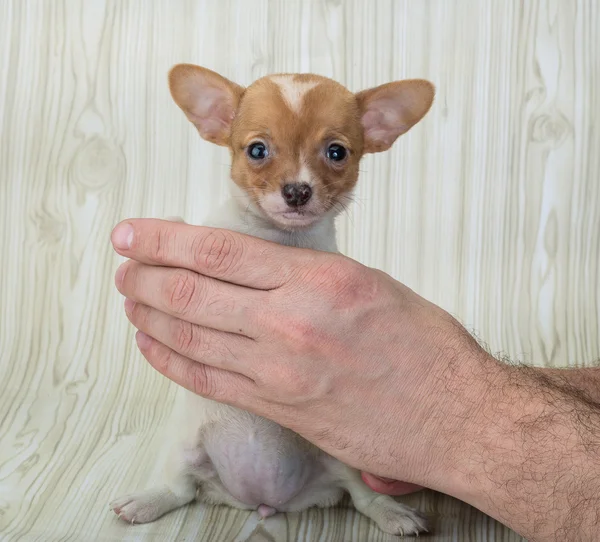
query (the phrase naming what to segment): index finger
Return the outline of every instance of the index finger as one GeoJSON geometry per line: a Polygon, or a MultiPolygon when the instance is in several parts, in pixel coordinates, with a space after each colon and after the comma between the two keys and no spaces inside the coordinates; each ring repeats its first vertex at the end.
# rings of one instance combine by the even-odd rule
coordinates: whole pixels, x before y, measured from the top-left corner
{"type": "Polygon", "coordinates": [[[111,237],[114,248],[119,254],[146,264],[185,268],[203,275],[224,281],[261,290],[269,290],[277,288],[286,282],[295,268],[306,263],[312,258],[311,251],[288,247],[229,230],[190,225],[155,219],[132,219],[119,223],[113,231],[111,237]]]}

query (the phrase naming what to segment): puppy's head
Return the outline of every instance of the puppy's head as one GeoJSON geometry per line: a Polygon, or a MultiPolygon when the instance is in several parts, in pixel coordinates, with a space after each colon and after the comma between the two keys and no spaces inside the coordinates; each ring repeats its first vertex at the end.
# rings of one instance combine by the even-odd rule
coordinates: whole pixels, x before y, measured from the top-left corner
{"type": "Polygon", "coordinates": [[[169,74],[170,91],[175,101],[205,140],[229,147],[232,157],[232,180],[245,191],[265,216],[279,228],[293,230],[309,226],[331,211],[335,212],[357,182],[360,158],[366,153],[380,152],[389,149],[396,139],[417,123],[429,111],[434,95],[434,86],[425,80],[407,80],[394,82],[354,94],[341,85],[325,77],[307,74],[274,75],[265,77],[244,88],[207,69],[183,63],[174,67],[169,74]]]}

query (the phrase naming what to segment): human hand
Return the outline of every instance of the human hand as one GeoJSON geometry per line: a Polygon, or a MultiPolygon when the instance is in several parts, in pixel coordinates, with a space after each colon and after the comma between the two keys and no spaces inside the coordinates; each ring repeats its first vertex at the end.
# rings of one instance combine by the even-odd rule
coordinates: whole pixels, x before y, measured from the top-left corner
{"type": "Polygon", "coordinates": [[[151,365],[170,379],[200,395],[246,409],[287,426],[337,458],[362,470],[443,490],[452,485],[451,462],[486,392],[477,376],[483,364],[495,366],[462,327],[452,317],[379,270],[370,269],[343,256],[286,247],[228,231],[153,220],[131,220],[116,227],[111,240],[119,253],[133,260],[122,265],[116,273],[116,286],[126,298],[126,313],[138,330],[138,346],[151,365]]]}
{"type": "Polygon", "coordinates": [[[422,490],[422,486],[388,478],[380,477],[366,472],[362,472],[361,475],[363,482],[374,491],[383,494],[395,496],[407,495],[422,490]]]}

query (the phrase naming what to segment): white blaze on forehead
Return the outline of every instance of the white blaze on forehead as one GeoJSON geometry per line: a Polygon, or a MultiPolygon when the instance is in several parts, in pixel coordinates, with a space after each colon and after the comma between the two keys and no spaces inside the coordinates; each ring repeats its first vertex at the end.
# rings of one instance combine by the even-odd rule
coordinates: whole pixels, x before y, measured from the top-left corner
{"type": "Polygon", "coordinates": [[[316,82],[301,81],[295,80],[295,75],[277,75],[269,77],[273,82],[278,85],[283,96],[292,111],[299,114],[302,104],[303,98],[308,91],[316,87],[320,83],[316,82]]]}

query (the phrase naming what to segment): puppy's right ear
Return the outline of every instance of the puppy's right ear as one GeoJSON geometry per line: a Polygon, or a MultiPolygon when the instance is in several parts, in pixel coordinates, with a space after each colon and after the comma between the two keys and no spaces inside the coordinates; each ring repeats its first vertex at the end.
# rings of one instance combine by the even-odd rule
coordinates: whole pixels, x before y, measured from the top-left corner
{"type": "Polygon", "coordinates": [[[199,66],[188,64],[180,64],[173,67],[169,73],[169,87],[173,99],[199,131],[200,135],[206,140],[224,146],[228,146],[232,123],[244,88],[228,80],[215,72],[199,66]]]}

